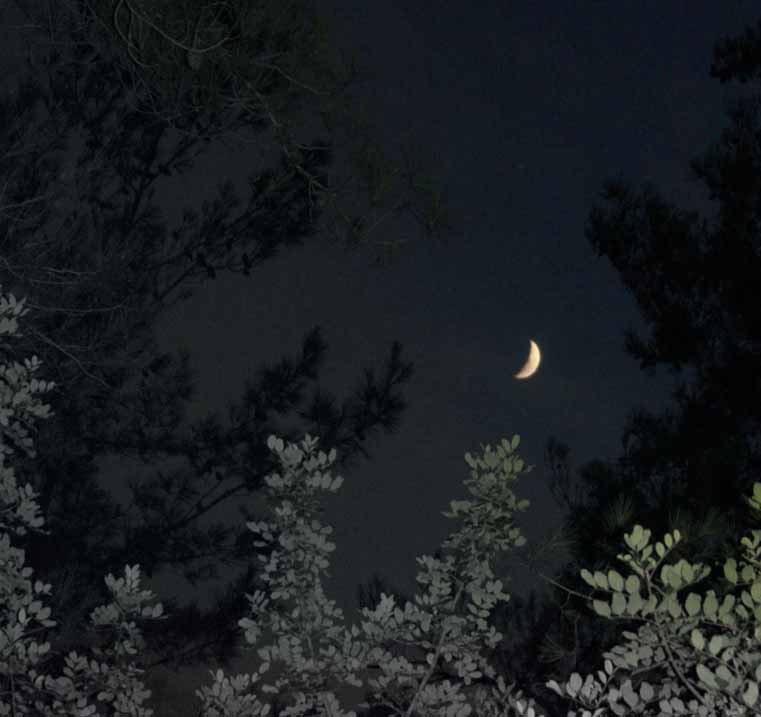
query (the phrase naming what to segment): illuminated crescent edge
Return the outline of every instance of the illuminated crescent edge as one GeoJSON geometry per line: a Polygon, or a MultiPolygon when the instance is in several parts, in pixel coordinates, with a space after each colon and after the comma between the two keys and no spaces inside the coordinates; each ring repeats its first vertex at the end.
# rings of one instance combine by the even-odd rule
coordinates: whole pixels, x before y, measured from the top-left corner
{"type": "Polygon", "coordinates": [[[530,350],[528,358],[526,362],[519,372],[514,375],[514,378],[521,379],[529,378],[531,376],[536,372],[539,367],[541,360],[541,353],[537,344],[532,340],[530,340],[530,350]]]}

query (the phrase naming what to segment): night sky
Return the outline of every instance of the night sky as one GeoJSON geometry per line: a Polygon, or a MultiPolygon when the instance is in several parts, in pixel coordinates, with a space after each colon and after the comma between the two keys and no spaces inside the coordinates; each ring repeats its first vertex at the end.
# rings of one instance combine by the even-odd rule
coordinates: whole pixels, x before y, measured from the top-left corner
{"type": "MultiPolygon", "coordinates": [[[[442,244],[413,237],[393,264],[377,268],[371,250],[348,251],[323,239],[285,250],[249,277],[223,275],[198,287],[194,297],[159,319],[156,329],[162,351],[187,346],[197,373],[197,395],[188,416],[193,420],[215,410],[222,420],[257,368],[297,352],[308,329],[320,324],[329,350],[320,385],[342,396],[357,383],[364,366],[382,367],[392,341],[399,340],[416,373],[402,392],[408,405],[396,435],[382,435],[370,443],[371,461],[359,460],[337,495],[327,500],[324,520],[334,525],[337,548],[326,588],[351,621],[356,619],[356,587],[377,571],[403,592],[415,593],[416,556],[431,554],[456,525],[441,514],[453,499],[466,498],[464,453],[517,433],[522,440],[519,452],[536,469],[516,482],[515,492],[532,503],[519,522],[530,543],[559,528],[560,514],[549,492],[543,453],[550,435],[570,445],[574,464],[619,456],[625,416],[634,408],[664,409],[675,379],[662,370],[649,378],[622,349],[626,327],[647,335],[634,301],[607,260],[596,256],[584,235],[584,224],[607,179],[621,177],[637,188],[649,181],[680,206],[712,212],[703,188],[691,179],[688,163],[726,127],[726,102],[738,92],[709,77],[712,48],[722,36],[738,34],[758,18],[756,2],[506,2],[452,3],[327,1],[320,4],[332,14],[337,41],[354,53],[368,77],[350,93],[366,105],[381,140],[391,153],[402,137],[413,136],[442,186],[456,228],[442,244]],[[513,379],[527,357],[530,338],[540,345],[544,359],[537,374],[524,382],[513,379]]],[[[201,200],[225,176],[240,182],[252,168],[254,150],[217,147],[185,177],[184,193],[160,197],[170,219],[186,204],[201,200]]],[[[193,594],[183,579],[163,574],[149,583],[160,596],[193,594]]],[[[540,583],[516,568],[507,590],[522,595],[540,583]]],[[[110,476],[134,475],[135,466],[123,460],[104,463],[110,476]]],[[[228,506],[210,519],[239,519],[237,506],[228,506]]],[[[388,234],[413,234],[410,225],[390,223],[388,234]]]]}

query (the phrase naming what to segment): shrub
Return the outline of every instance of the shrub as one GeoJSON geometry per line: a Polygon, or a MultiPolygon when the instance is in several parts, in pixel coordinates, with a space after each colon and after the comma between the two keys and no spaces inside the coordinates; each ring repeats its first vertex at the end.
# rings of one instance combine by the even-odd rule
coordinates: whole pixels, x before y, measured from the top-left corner
{"type": "MultiPolygon", "coordinates": [[[[278,457],[283,471],[266,477],[274,521],[247,524],[273,550],[264,567],[264,578],[271,588],[269,598],[259,591],[248,596],[252,613],[238,622],[253,645],[268,625],[277,642],[257,651],[264,662],[256,674],[228,677],[219,669],[211,686],[198,691],[207,717],[265,715],[271,709],[249,690],[258,685],[264,694],[290,695],[294,701],[279,714],[302,715],[316,707],[320,714],[344,715],[332,690],[335,682],[363,686],[358,674],[374,664],[382,674],[367,681],[374,690],[373,703],[398,713],[465,717],[474,710],[463,691],[484,675],[494,683],[487,688],[477,683],[474,699],[478,715],[534,715],[533,699],[527,702],[498,676],[483,654],[483,647],[493,648],[502,636],[486,623],[494,604],[510,599],[491,569],[497,555],[525,541],[510,519],[529,502],[516,500],[510,485],[525,468],[516,451],[519,436],[484,448],[480,457],[466,456],[472,478],[465,481],[474,500],[452,501],[447,517],[460,519],[464,526],[442,544],[449,553],[444,559],[422,556],[417,580],[427,591],[401,608],[386,594],[374,610],[364,608],[361,628],[338,625],[343,615],[325,595],[320,581],[335,545],[327,538],[333,530],[317,521],[318,490],[335,492],[343,480],[328,473],[336,455],[316,451],[317,440],[308,436],[297,446],[271,435],[267,445],[278,457]],[[389,645],[418,645],[425,653],[425,660],[415,664],[385,648],[389,645]],[[285,671],[272,685],[261,681],[274,661],[283,664],[285,671]],[[457,674],[437,682],[434,675],[449,668],[457,674]]],[[[624,632],[628,642],[605,653],[604,669],[583,679],[575,672],[563,686],[551,679],[547,686],[583,706],[582,717],[605,714],[743,715],[758,704],[761,654],[757,648],[761,633],[761,530],[742,540],[745,560],[724,562],[725,580],[741,589],[740,596],[690,593],[682,604],[676,593],[705,577],[711,569],[682,560],[672,565],[663,562],[680,537],[677,530],[652,546],[649,532],[637,524],[625,538],[629,552],[618,556],[631,572],[626,577],[615,571],[580,572],[592,589],[610,594],[611,600],[591,599],[593,610],[606,619],[637,617],[644,623],[637,634],[624,632]],[[638,676],[666,667],[666,680],[654,686],[638,676]]],[[[136,620],[163,618],[161,604],[151,605],[153,594],[139,589],[140,566],[126,566],[124,578],[105,577],[115,600],[92,611],[94,627],[111,634],[107,648],[94,647],[90,659],[69,652],[63,674],[55,679],[41,671],[50,644],[34,642],[34,633],[56,625],[42,599],[52,587],[28,580],[33,570],[23,567],[23,552],[11,547],[9,534],[41,529],[43,522],[30,485],[20,489],[5,459],[19,449],[34,455],[30,432],[36,419],[50,414],[35,396],[53,387],[32,377],[39,363],[34,359],[0,367],[0,497],[5,508],[0,514],[1,613],[0,673],[8,690],[0,696],[0,715],[97,715],[106,704],[113,713],[149,717],[154,713],[141,705],[150,694],[138,677],[143,672],[130,660],[144,645],[136,620]]],[[[24,304],[0,297],[0,335],[15,335],[24,304]]],[[[761,483],[748,503],[761,511],[761,483]]]]}

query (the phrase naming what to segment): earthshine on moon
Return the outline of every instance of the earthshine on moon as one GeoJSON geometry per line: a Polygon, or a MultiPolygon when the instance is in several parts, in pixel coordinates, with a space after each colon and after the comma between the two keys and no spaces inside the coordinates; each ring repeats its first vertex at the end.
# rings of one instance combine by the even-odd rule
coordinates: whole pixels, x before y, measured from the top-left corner
{"type": "Polygon", "coordinates": [[[537,344],[532,340],[530,340],[530,351],[527,361],[517,374],[513,375],[517,379],[525,379],[530,377],[538,370],[541,360],[541,353],[537,344]]]}

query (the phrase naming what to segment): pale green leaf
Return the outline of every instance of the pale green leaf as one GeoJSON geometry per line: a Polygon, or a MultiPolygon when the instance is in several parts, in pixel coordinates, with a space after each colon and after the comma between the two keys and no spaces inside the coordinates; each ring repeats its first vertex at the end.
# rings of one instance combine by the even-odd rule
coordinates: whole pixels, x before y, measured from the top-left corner
{"type": "Polygon", "coordinates": [[[703,650],[705,645],[705,640],[700,630],[694,628],[691,632],[690,639],[693,646],[698,650],[703,650]]]}
{"type": "Polygon", "coordinates": [[[615,571],[609,570],[607,576],[609,585],[612,590],[620,592],[624,589],[624,581],[621,575],[615,571]]]}
{"type": "Polygon", "coordinates": [[[691,617],[695,615],[700,612],[701,604],[701,599],[699,595],[695,593],[691,592],[688,597],[685,603],[685,607],[687,614],[691,617]]]}

